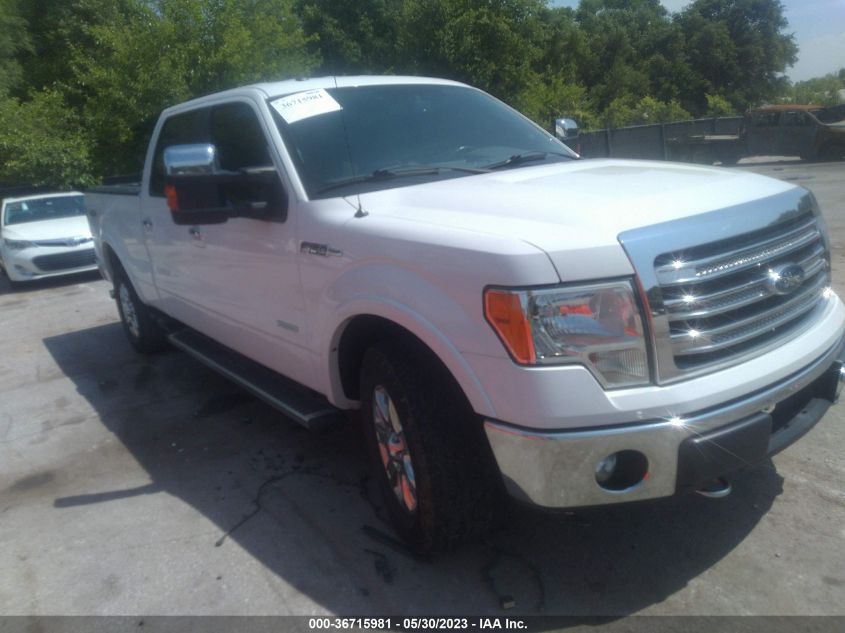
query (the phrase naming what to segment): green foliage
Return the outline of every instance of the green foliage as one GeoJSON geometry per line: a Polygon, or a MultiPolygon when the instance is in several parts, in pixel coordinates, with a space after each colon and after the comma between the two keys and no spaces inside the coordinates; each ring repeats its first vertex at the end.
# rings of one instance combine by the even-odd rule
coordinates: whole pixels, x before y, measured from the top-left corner
{"type": "Polygon", "coordinates": [[[139,171],[149,135],[162,108],[197,96],[248,83],[315,74],[399,73],[439,76],[463,81],[493,93],[548,129],[556,116],[574,116],[583,129],[608,125],[642,124],[703,115],[724,115],[787,95],[788,100],[827,102],[845,82],[845,72],[789,87],[781,75],[797,55],[779,0],[695,0],[680,13],[671,15],[658,0],[582,0],[577,9],[551,7],[549,0],[0,0],[0,100],[5,123],[0,180],[44,181],[55,162],[56,182],[89,182],[92,176],[139,171]],[[11,136],[18,124],[25,133],[11,136]]]}
{"type": "Polygon", "coordinates": [[[78,118],[65,104],[60,94],[50,91],[32,94],[30,99],[23,103],[14,98],[0,99],[0,120],[4,121],[0,129],[0,184],[6,185],[27,184],[60,188],[93,184],[88,141],[78,118]]]}
{"type": "Polygon", "coordinates": [[[840,102],[839,91],[845,89],[845,67],[837,73],[831,73],[824,76],[804,81],[798,82],[791,86],[786,95],[784,102],[788,103],[803,104],[834,105],[840,102]]]}
{"type": "Polygon", "coordinates": [[[705,94],[707,106],[706,116],[711,117],[723,117],[734,116],[737,114],[732,105],[729,101],[720,95],[705,94]]]}
{"type": "Polygon", "coordinates": [[[586,90],[579,85],[570,83],[561,74],[548,79],[534,76],[523,92],[517,96],[513,105],[525,115],[549,129],[553,123],[554,119],[560,117],[563,112],[568,116],[576,119],[581,129],[587,129],[598,126],[598,120],[593,113],[592,103],[587,97],[586,90]]]}
{"type": "Polygon", "coordinates": [[[604,110],[617,98],[638,99],[649,95],[664,101],[677,99],[690,74],[683,51],[684,43],[680,30],[658,0],[582,0],[575,16],[579,28],[585,35],[585,60],[579,66],[579,83],[590,87],[590,93],[599,110],[604,110]]]}
{"type": "Polygon", "coordinates": [[[293,12],[291,0],[159,0],[153,3],[136,3],[133,11],[114,14],[107,22],[88,26],[85,33],[97,46],[93,49],[73,48],[71,71],[77,82],[71,87],[95,143],[95,166],[102,174],[139,171],[149,135],[162,108],[193,97],[248,83],[307,74],[316,64],[316,58],[308,49],[309,42],[293,12]]]}
{"type": "Polygon", "coordinates": [[[397,46],[403,4],[401,0],[299,0],[297,10],[302,20],[304,32],[311,38],[311,50],[322,57],[321,72],[328,74],[359,74],[391,72],[398,61],[397,46]]]}
{"type": "Polygon", "coordinates": [[[543,33],[540,17],[545,5],[541,0],[429,0],[425,2],[406,0],[403,5],[400,45],[404,60],[401,68],[407,72],[446,77],[470,83],[506,100],[516,98],[532,80],[533,66],[541,57],[542,51],[536,42],[542,41],[543,33]]]}
{"type": "Polygon", "coordinates": [[[674,100],[667,102],[660,101],[652,97],[648,96],[637,100],[630,97],[621,97],[614,100],[603,112],[602,119],[605,127],[619,127],[637,125],[643,125],[691,119],[692,115],[683,108],[680,103],[674,100]]]}
{"type": "Polygon", "coordinates": [[[21,81],[23,77],[23,68],[17,56],[31,50],[31,40],[25,27],[26,23],[20,14],[18,0],[0,0],[0,98],[8,95],[21,81]]]}
{"type": "Polygon", "coordinates": [[[793,35],[784,32],[788,25],[783,13],[783,6],[779,0],[696,0],[675,18],[685,36],[687,55],[696,80],[683,97],[698,111],[706,109],[706,94],[719,94],[726,98],[737,111],[742,111],[751,105],[772,99],[786,88],[786,80],[781,74],[797,60],[797,48],[793,35]]]}

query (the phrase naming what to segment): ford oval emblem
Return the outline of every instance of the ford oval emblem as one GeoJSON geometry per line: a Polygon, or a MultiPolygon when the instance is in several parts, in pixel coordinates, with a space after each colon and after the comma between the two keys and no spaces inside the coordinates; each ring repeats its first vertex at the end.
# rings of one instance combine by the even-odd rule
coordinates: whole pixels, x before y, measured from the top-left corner
{"type": "Polygon", "coordinates": [[[795,264],[786,264],[779,267],[769,270],[768,277],[766,281],[766,285],[771,292],[778,295],[784,295],[792,293],[801,286],[805,278],[805,272],[802,266],[795,264]]]}

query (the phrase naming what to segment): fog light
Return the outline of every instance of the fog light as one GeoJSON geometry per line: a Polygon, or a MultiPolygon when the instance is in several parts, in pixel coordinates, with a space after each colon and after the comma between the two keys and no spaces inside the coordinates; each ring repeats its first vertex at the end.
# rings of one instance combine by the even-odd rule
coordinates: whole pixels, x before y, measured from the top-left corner
{"type": "Polygon", "coordinates": [[[648,476],[648,460],[643,453],[633,450],[623,450],[608,456],[596,464],[595,479],[597,484],[603,489],[609,492],[622,493],[629,491],[643,482],[648,476]]]}
{"type": "Polygon", "coordinates": [[[610,480],[616,468],[617,462],[617,454],[614,453],[605,458],[597,463],[595,470],[595,476],[596,480],[599,484],[603,484],[610,480]]]}

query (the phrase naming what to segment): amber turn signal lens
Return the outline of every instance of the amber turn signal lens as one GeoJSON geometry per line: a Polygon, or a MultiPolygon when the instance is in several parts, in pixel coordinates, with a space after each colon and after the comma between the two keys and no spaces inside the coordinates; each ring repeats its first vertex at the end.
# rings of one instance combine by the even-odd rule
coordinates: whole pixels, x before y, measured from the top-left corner
{"type": "Polygon", "coordinates": [[[532,364],[536,362],[536,357],[531,328],[521,304],[519,295],[507,291],[491,289],[485,292],[485,316],[515,360],[523,364],[532,364]]]}
{"type": "Polygon", "coordinates": [[[168,206],[171,211],[179,211],[179,203],[176,188],[174,185],[166,185],[164,190],[167,201],[168,206]]]}

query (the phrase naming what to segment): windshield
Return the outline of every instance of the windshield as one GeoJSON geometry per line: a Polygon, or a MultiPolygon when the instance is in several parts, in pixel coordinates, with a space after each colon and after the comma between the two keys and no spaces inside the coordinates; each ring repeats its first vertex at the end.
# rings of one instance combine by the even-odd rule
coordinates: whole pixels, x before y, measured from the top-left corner
{"type": "Polygon", "coordinates": [[[322,198],[408,185],[434,180],[464,176],[495,169],[539,164],[549,161],[570,160],[576,156],[558,140],[489,95],[471,88],[451,85],[405,84],[337,88],[299,93],[270,100],[275,119],[310,198],[322,198]]]}
{"type": "Polygon", "coordinates": [[[820,122],[828,124],[833,124],[845,122],[845,104],[837,106],[832,106],[827,108],[812,110],[812,113],[820,122]]]}
{"type": "Polygon", "coordinates": [[[85,215],[84,199],[83,195],[70,195],[45,198],[38,198],[6,203],[4,225],[9,225],[48,220],[81,215],[85,215]]]}

